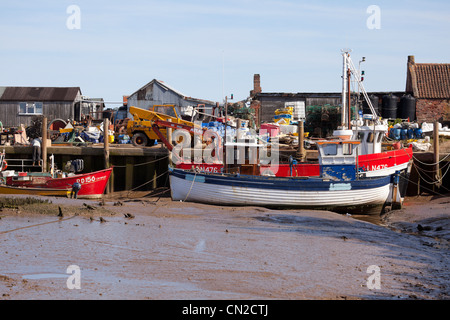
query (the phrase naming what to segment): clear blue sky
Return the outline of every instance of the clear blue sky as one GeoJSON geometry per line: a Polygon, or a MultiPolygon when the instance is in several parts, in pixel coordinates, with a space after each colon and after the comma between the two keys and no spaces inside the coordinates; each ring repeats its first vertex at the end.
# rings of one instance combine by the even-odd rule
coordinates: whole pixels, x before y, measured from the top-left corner
{"type": "Polygon", "coordinates": [[[154,78],[162,80],[188,96],[222,102],[225,95],[234,94],[235,100],[246,99],[253,85],[253,73],[261,74],[261,85],[264,92],[340,92],[342,67],[341,48],[351,48],[355,64],[364,56],[365,86],[368,91],[401,91],[405,89],[407,55],[414,55],[417,62],[450,63],[450,1],[267,1],[263,0],[197,1],[90,1],[72,0],[38,1],[0,1],[0,86],[79,86],[85,96],[103,98],[107,101],[122,101],[122,95],[131,94],[154,78]],[[80,29],[68,29],[66,23],[72,15],[65,11],[71,4],[80,7],[80,29]],[[380,7],[380,29],[369,29],[366,22],[372,16],[366,10],[371,4],[380,7]]]}

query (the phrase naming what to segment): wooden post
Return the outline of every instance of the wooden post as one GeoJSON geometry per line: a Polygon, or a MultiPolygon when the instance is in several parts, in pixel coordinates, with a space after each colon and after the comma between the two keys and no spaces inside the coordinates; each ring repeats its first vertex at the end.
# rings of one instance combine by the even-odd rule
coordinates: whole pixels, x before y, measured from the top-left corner
{"type": "MultiPolygon", "coordinates": [[[[440,168],[439,159],[440,161],[439,152],[439,123],[437,120],[435,123],[434,121],[433,132],[433,145],[434,155],[435,171],[434,178],[436,181],[440,179],[440,168]]],[[[436,186],[438,189],[441,185],[441,183],[440,182],[436,182],[433,186],[434,190],[436,186]]]]}
{"type": "Polygon", "coordinates": [[[103,124],[104,145],[104,162],[105,168],[109,168],[110,164],[109,157],[110,153],[109,146],[109,119],[107,118],[105,118],[103,124]]]}
{"type": "Polygon", "coordinates": [[[125,190],[129,190],[133,189],[134,185],[133,186],[134,176],[134,167],[135,157],[130,156],[125,158],[125,190]]]}
{"type": "MultiPolygon", "coordinates": [[[[104,147],[104,164],[105,168],[109,168],[110,166],[110,159],[109,140],[109,119],[105,118],[103,123],[103,127],[104,147]]],[[[110,182],[108,182],[106,189],[107,194],[111,192],[111,189],[110,182]]]]}
{"type": "Polygon", "coordinates": [[[43,117],[42,122],[42,172],[47,172],[47,118],[45,117],[43,117]]]}
{"type": "MultiPolygon", "coordinates": [[[[152,161],[155,161],[156,157],[145,157],[145,161],[148,162],[153,162],[141,167],[145,169],[143,174],[145,175],[145,181],[149,181],[153,179],[154,179],[155,175],[156,166],[155,165],[156,163],[152,161]]],[[[151,184],[152,187],[154,184],[155,182],[154,180],[151,184]]],[[[152,189],[156,189],[153,187],[152,188],[152,189]]],[[[149,186],[147,185],[146,185],[147,187],[149,186]]]]}
{"type": "MultiPolygon", "coordinates": [[[[167,127],[166,130],[167,139],[169,143],[173,145],[172,140],[172,131],[173,129],[169,127],[167,127]]],[[[168,149],[169,154],[169,158],[168,156],[170,166],[172,166],[172,152],[169,150],[168,149]]],[[[173,121],[171,120],[173,119],[168,119],[169,122],[173,121]]]]}
{"type": "Polygon", "coordinates": [[[298,152],[297,157],[301,163],[302,162],[305,160],[304,138],[304,124],[302,120],[300,118],[298,121],[298,152]]]}

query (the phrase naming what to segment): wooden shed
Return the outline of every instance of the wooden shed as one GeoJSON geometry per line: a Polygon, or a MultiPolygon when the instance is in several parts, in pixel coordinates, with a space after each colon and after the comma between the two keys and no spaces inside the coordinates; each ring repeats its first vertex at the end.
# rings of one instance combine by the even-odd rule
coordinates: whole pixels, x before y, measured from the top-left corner
{"type": "MultiPolygon", "coordinates": [[[[173,104],[182,109],[192,107],[203,106],[203,109],[198,109],[202,112],[209,114],[211,114],[216,107],[216,103],[212,101],[190,97],[176,90],[161,80],[154,79],[141,88],[127,97],[127,107],[132,106],[144,109],[148,109],[154,105],[173,104]]],[[[130,113],[127,117],[131,117],[130,113]]]]}
{"type": "Polygon", "coordinates": [[[0,87],[0,120],[4,127],[17,127],[21,125],[28,126],[31,124],[31,120],[33,116],[41,115],[46,116],[49,122],[55,119],[62,119],[66,121],[69,119],[76,119],[81,116],[82,102],[81,91],[79,87],[0,87]]]}

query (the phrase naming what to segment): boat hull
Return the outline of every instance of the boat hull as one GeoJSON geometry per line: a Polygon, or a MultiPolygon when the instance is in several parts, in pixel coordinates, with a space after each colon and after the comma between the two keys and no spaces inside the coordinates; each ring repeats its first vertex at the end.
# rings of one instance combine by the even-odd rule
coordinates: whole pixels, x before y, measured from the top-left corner
{"type": "Polygon", "coordinates": [[[10,186],[0,185],[0,194],[25,194],[29,195],[50,196],[69,196],[71,191],[71,189],[64,189],[44,188],[22,187],[16,187],[10,186]]]}
{"type": "Polygon", "coordinates": [[[104,192],[112,171],[112,168],[102,170],[84,174],[78,174],[73,176],[62,178],[53,178],[49,176],[38,176],[34,177],[31,175],[26,179],[18,179],[21,177],[8,177],[6,181],[7,186],[21,187],[25,188],[58,189],[65,189],[70,188],[76,182],[80,183],[82,186],[78,194],[78,198],[101,198],[104,192]]]}
{"type": "Polygon", "coordinates": [[[372,207],[382,207],[388,199],[391,191],[391,176],[376,178],[368,178],[350,181],[332,181],[319,178],[306,178],[308,179],[228,175],[196,173],[177,169],[173,169],[170,173],[171,196],[174,201],[189,201],[220,205],[251,206],[302,208],[324,209],[336,211],[357,212],[364,213],[365,209],[372,207]]]}

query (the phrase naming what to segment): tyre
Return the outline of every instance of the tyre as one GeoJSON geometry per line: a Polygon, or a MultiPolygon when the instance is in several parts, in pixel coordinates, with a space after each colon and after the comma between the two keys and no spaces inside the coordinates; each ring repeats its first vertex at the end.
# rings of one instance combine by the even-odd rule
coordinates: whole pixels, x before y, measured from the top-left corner
{"type": "Polygon", "coordinates": [[[145,146],[148,144],[148,140],[147,136],[143,133],[138,132],[140,133],[135,133],[132,138],[132,144],[135,146],[145,146]]]}

